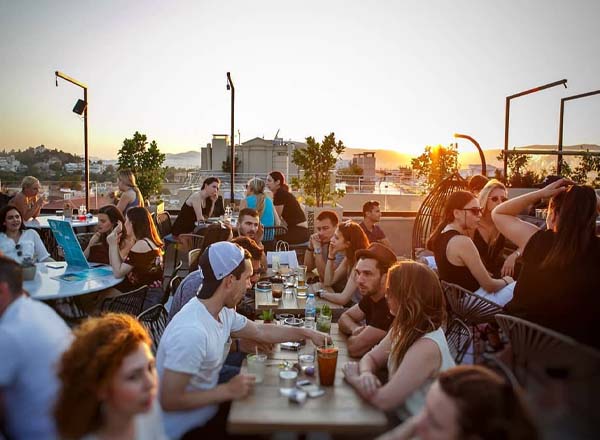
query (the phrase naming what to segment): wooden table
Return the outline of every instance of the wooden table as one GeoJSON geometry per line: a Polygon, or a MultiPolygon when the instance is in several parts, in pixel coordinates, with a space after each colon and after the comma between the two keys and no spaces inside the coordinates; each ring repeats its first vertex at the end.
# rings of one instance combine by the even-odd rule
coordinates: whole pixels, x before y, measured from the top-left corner
{"type": "MultiPolygon", "coordinates": [[[[304,315],[306,302],[306,298],[298,298],[294,295],[292,298],[288,298],[285,292],[279,301],[275,301],[269,302],[266,293],[259,291],[255,288],[255,311],[258,312],[271,309],[276,313],[289,313],[297,315],[304,315]]],[[[329,306],[336,317],[345,308],[341,305],[335,304],[327,300],[316,298],[317,310],[321,305],[326,304],[329,306]]],[[[332,292],[332,289],[328,288],[327,291],[332,292]]],[[[310,287],[307,293],[311,292],[310,287]]]]}
{"type": "MultiPolygon", "coordinates": [[[[263,384],[256,384],[251,395],[242,400],[233,401],[229,415],[227,428],[230,433],[248,433],[265,434],[281,431],[303,432],[320,431],[338,434],[374,435],[384,430],[388,421],[385,414],[364,401],[343,379],[342,366],[351,359],[348,355],[345,335],[339,333],[337,324],[332,324],[331,334],[335,344],[339,349],[335,383],[333,387],[323,387],[326,395],[308,400],[302,405],[292,403],[279,393],[279,364],[285,360],[297,362],[298,352],[281,351],[278,345],[268,360],[263,384]]],[[[318,382],[318,371],[313,378],[300,375],[299,379],[307,378],[316,383],[318,382]]]]}

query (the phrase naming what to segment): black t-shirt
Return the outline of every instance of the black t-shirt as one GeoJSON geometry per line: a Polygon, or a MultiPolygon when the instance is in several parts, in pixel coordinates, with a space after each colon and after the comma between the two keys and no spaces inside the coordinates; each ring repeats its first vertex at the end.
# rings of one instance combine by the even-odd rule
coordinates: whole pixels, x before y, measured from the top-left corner
{"type": "Polygon", "coordinates": [[[390,311],[386,300],[383,298],[376,302],[372,301],[370,297],[363,297],[358,305],[365,315],[366,319],[366,324],[373,327],[383,330],[387,332],[392,324],[394,318],[390,311]]]}
{"type": "Polygon", "coordinates": [[[502,254],[506,243],[506,239],[501,233],[491,246],[487,243],[485,241],[478,229],[474,232],[473,241],[478,251],[482,261],[487,271],[491,273],[493,277],[500,278],[502,267],[504,263],[504,259],[502,254]]]}
{"type": "Polygon", "coordinates": [[[505,307],[508,313],[525,319],[567,335],[585,344],[600,348],[597,325],[600,309],[600,277],[598,273],[600,269],[600,238],[595,237],[589,247],[587,254],[577,257],[575,261],[563,268],[542,268],[541,264],[553,245],[556,235],[553,231],[539,231],[531,237],[523,252],[523,267],[515,288],[513,298],[505,307]]]}
{"type": "Polygon", "coordinates": [[[280,187],[274,194],[273,203],[275,206],[279,206],[283,205],[283,210],[281,216],[288,226],[290,227],[306,221],[306,217],[303,211],[294,195],[288,191],[280,187]]]}

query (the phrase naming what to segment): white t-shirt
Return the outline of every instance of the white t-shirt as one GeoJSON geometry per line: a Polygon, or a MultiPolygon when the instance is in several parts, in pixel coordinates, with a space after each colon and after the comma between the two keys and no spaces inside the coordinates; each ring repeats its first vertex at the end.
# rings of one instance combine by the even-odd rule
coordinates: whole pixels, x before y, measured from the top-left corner
{"type": "Polygon", "coordinates": [[[31,229],[22,230],[18,243],[16,243],[4,233],[0,233],[0,251],[7,257],[21,263],[25,257],[30,257],[36,262],[41,262],[50,256],[37,232],[31,229]]]}
{"type": "MultiPolygon", "coordinates": [[[[247,322],[246,318],[232,309],[224,308],[220,311],[218,321],[210,314],[202,302],[193,297],[171,320],[161,338],[157,354],[157,370],[161,381],[166,368],[172,371],[193,375],[188,386],[188,390],[210,390],[217,386],[219,373],[223,365],[231,343],[230,334],[244,328],[247,322]]],[[[163,419],[167,435],[171,438],[178,438],[193,428],[202,426],[216,414],[218,409],[218,405],[210,405],[187,411],[163,411],[163,419]]]]}
{"type": "Polygon", "coordinates": [[[0,318],[0,388],[4,396],[4,401],[8,434],[10,438],[21,439],[44,439],[56,437],[52,409],[59,385],[56,373],[56,367],[61,355],[68,347],[72,338],[70,330],[62,319],[47,304],[22,296],[11,303],[0,318]]]}

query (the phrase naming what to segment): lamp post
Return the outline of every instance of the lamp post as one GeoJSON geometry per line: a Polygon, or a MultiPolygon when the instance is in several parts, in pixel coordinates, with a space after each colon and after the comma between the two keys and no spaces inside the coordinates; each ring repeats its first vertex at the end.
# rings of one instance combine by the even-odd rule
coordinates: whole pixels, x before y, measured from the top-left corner
{"type": "Polygon", "coordinates": [[[557,162],[557,175],[561,175],[562,167],[562,154],[561,154],[563,146],[563,135],[564,113],[564,104],[566,101],[573,100],[586,97],[595,95],[600,93],[600,89],[595,91],[589,92],[582,94],[565,97],[561,99],[560,109],[559,126],[558,153],[557,162]]]}
{"type": "Polygon", "coordinates": [[[235,89],[232,81],[230,72],[227,72],[227,90],[231,90],[231,128],[230,126],[231,133],[230,140],[231,144],[230,148],[231,160],[231,181],[230,202],[233,207],[235,200],[234,190],[235,178],[235,149],[234,126],[234,111],[235,93],[235,89]]]}
{"type": "Polygon", "coordinates": [[[87,95],[88,89],[87,85],[66,75],[59,71],[55,71],[56,86],[58,87],[58,79],[59,77],[69,82],[82,88],[84,92],[84,97],[83,102],[79,100],[72,111],[79,114],[83,113],[84,117],[84,176],[85,188],[86,210],[90,211],[89,182],[89,165],[88,142],[88,99],[87,95]]]}
{"type": "Polygon", "coordinates": [[[479,144],[475,139],[468,135],[455,133],[453,138],[459,138],[468,140],[474,144],[478,151],[480,156],[481,164],[481,173],[482,175],[487,177],[487,171],[486,160],[483,152],[482,149],[479,144]]]}
{"type": "Polygon", "coordinates": [[[505,112],[505,126],[504,149],[504,163],[503,167],[504,179],[506,183],[507,177],[507,162],[508,140],[509,126],[510,104],[511,99],[519,97],[540,91],[549,88],[560,85],[564,85],[565,88],[567,88],[567,79],[562,79],[562,80],[547,84],[524,91],[511,95],[506,97],[505,112]]]}

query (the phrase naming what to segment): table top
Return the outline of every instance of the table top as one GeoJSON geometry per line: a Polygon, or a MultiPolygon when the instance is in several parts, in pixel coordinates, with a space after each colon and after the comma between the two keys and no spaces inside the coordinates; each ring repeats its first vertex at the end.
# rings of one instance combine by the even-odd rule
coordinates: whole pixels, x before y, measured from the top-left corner
{"type": "MultiPolygon", "coordinates": [[[[321,387],[326,392],[323,396],[316,398],[308,398],[304,404],[300,405],[289,402],[288,398],[279,394],[279,366],[282,361],[297,361],[298,352],[281,351],[278,345],[268,359],[263,383],[255,385],[253,392],[246,399],[233,401],[229,415],[227,430],[232,433],[270,433],[278,431],[294,431],[298,432],[321,431],[332,433],[375,434],[385,429],[387,422],[385,414],[364,401],[343,378],[342,368],[347,361],[356,360],[349,357],[346,347],[346,336],[339,333],[337,324],[332,324],[331,333],[334,344],[339,348],[334,387],[321,387]]],[[[300,375],[299,379],[308,379],[315,383],[318,383],[318,372],[311,378],[300,375]]]]}
{"type": "MultiPolygon", "coordinates": [[[[255,310],[259,311],[272,309],[276,313],[289,313],[298,315],[299,314],[304,315],[306,303],[306,298],[297,298],[296,295],[290,297],[285,292],[279,301],[269,301],[265,292],[259,291],[255,288],[255,310]]],[[[332,311],[344,309],[342,305],[335,304],[329,301],[316,297],[317,309],[323,304],[327,304],[332,311]]],[[[306,293],[311,293],[311,288],[309,284],[309,289],[306,293]]],[[[325,290],[332,292],[332,288],[326,288],[325,290]]]]}
{"type": "MultiPolygon", "coordinates": [[[[115,278],[112,274],[105,276],[79,281],[68,281],[56,279],[58,276],[62,275],[66,272],[67,262],[47,262],[45,263],[38,263],[35,277],[32,281],[23,281],[23,288],[29,293],[32,298],[40,300],[47,300],[63,298],[82,295],[103,290],[114,286],[121,282],[124,278],[115,278]]],[[[97,267],[108,267],[104,265],[97,267]]]]}
{"type": "MultiPolygon", "coordinates": [[[[49,219],[58,220],[65,220],[63,216],[51,215],[44,215],[31,220],[25,221],[25,226],[29,228],[42,229],[50,228],[48,221],[49,219]]],[[[83,221],[78,221],[75,216],[70,222],[73,228],[78,228],[83,227],[94,226],[98,224],[98,217],[94,216],[83,221]]]]}

